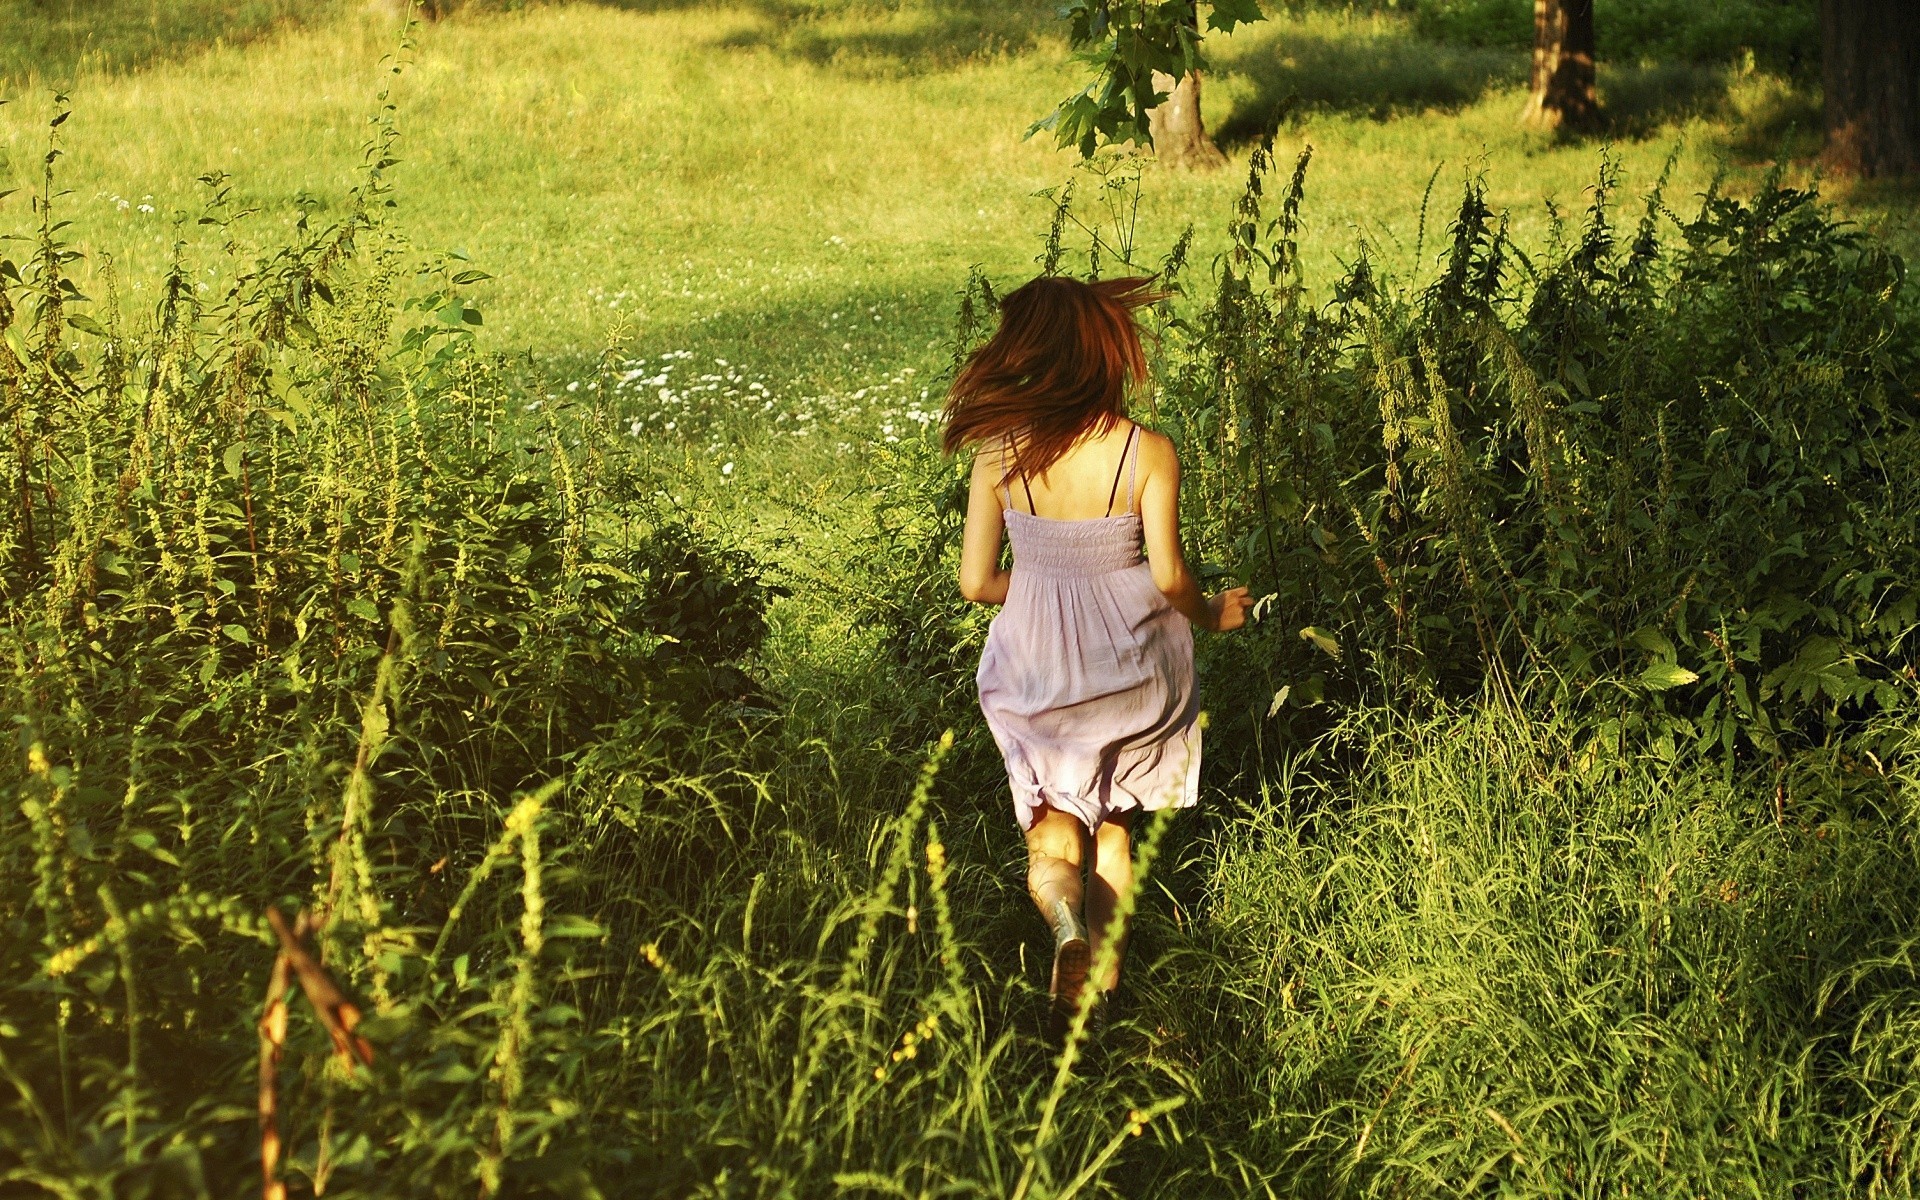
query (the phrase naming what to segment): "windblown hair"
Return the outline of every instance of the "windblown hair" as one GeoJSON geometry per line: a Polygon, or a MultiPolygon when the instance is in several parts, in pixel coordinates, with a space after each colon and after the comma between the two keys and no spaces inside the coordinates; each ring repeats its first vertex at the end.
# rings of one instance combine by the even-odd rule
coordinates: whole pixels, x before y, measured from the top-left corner
{"type": "Polygon", "coordinates": [[[1101,432],[1126,415],[1130,387],[1145,377],[1147,366],[1134,311],[1166,297],[1149,278],[1121,278],[1090,282],[1057,276],[1040,276],[1006,295],[1000,306],[1001,322],[994,336],[970,355],[945,400],[943,447],[948,452],[1003,441],[1013,448],[1002,482],[1019,471],[1029,478],[1042,475],[1088,432],[1101,432]]]}

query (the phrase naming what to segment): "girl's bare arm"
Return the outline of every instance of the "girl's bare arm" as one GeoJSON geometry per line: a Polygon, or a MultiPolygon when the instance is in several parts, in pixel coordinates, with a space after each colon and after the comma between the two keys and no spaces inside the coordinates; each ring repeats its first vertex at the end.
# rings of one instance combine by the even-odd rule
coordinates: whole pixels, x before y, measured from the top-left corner
{"type": "Polygon", "coordinates": [[[998,455],[984,449],[975,455],[971,477],[968,508],[964,529],[959,582],[962,595],[967,601],[992,605],[1004,604],[1011,572],[1001,567],[1001,547],[1004,530],[1003,512],[996,486],[999,481],[998,455]]]}
{"type": "Polygon", "coordinates": [[[1142,429],[1139,453],[1140,489],[1139,502],[1147,553],[1154,582],[1172,605],[1198,627],[1212,631],[1233,630],[1244,624],[1246,609],[1252,605],[1246,587],[1232,589],[1210,598],[1204,595],[1185,562],[1180,540],[1178,500],[1181,474],[1177,455],[1168,437],[1142,429]]]}

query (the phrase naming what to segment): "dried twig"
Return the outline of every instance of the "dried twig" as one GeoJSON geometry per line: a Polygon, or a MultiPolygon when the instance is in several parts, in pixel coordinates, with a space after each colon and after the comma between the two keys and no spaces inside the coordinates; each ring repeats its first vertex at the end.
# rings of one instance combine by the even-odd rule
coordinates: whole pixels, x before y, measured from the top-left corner
{"type": "Polygon", "coordinates": [[[286,1186],[277,1176],[283,1145],[279,1127],[277,1077],[288,1029],[287,992],[291,976],[295,976],[340,1056],[350,1064],[370,1065],[373,1057],[372,1045],[352,1032],[361,1020],[360,1010],[345,995],[307,947],[307,938],[316,923],[303,910],[290,924],[278,909],[269,905],[266,915],[281,944],[271,971],[262,1018],[259,1023],[260,1047],[258,1091],[263,1200],[286,1200],[286,1186]]]}
{"type": "MultiPolygon", "coordinates": [[[[261,1143],[262,1200],[285,1200],[286,1189],[277,1172],[282,1146],[278,1122],[277,1075],[287,1032],[286,992],[289,982],[289,964],[285,953],[276,955],[270,975],[263,1015],[259,1024],[260,1048],[258,1105],[261,1143]]],[[[303,913],[294,926],[296,935],[305,934],[306,919],[303,913]]]]}
{"type": "Polygon", "coordinates": [[[285,918],[275,907],[267,908],[267,916],[281,943],[281,954],[287,961],[332,1041],[337,1052],[350,1061],[369,1066],[374,1059],[371,1044],[352,1032],[361,1019],[361,1011],[345,995],[307,947],[305,922],[298,928],[290,927],[285,918]]]}

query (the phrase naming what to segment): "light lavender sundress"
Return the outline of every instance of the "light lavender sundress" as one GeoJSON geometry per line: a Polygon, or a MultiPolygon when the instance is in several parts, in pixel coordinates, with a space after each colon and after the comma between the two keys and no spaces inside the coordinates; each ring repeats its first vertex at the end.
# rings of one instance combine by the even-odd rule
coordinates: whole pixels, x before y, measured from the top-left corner
{"type": "Polygon", "coordinates": [[[1201,748],[1190,623],[1161,594],[1142,555],[1142,524],[1135,507],[1138,427],[1121,454],[1128,478],[1126,511],[1118,515],[1076,520],[1044,518],[1014,509],[1009,486],[1003,510],[1014,561],[1006,604],[992,621],[977,675],[981,709],[1004,757],[1020,826],[1029,830],[1049,805],[1096,829],[1110,813],[1192,806],[1196,802],[1201,748]]]}

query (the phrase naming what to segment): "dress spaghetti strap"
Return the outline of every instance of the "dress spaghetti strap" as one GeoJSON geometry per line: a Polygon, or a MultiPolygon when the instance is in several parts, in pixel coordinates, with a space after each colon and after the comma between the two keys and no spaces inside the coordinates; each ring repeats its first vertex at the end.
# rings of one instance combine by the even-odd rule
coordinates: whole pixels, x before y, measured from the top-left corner
{"type": "MultiPolygon", "coordinates": [[[[1136,424],[1130,431],[1121,456],[1117,463],[1105,515],[1112,516],[1112,507],[1116,497],[1121,475],[1127,464],[1129,455],[1134,450],[1138,429],[1136,424]]],[[[1132,512],[1133,500],[1133,479],[1129,476],[1128,512],[1132,512]]]]}
{"type": "MultiPolygon", "coordinates": [[[[1028,481],[1023,469],[1018,466],[1018,460],[1014,453],[1012,438],[1008,436],[1004,452],[1007,461],[1013,462],[1019,475],[1029,504],[1028,515],[1037,515],[1028,481]]],[[[1010,510],[1014,508],[1010,484],[1003,481],[1004,507],[1010,510]]]]}
{"type": "MultiPolygon", "coordinates": [[[[1127,513],[1135,512],[1137,465],[1139,445],[1139,441],[1136,435],[1132,442],[1128,481],[1128,502],[1127,513]]],[[[1138,431],[1138,425],[1133,432],[1137,435],[1138,431]]]]}

